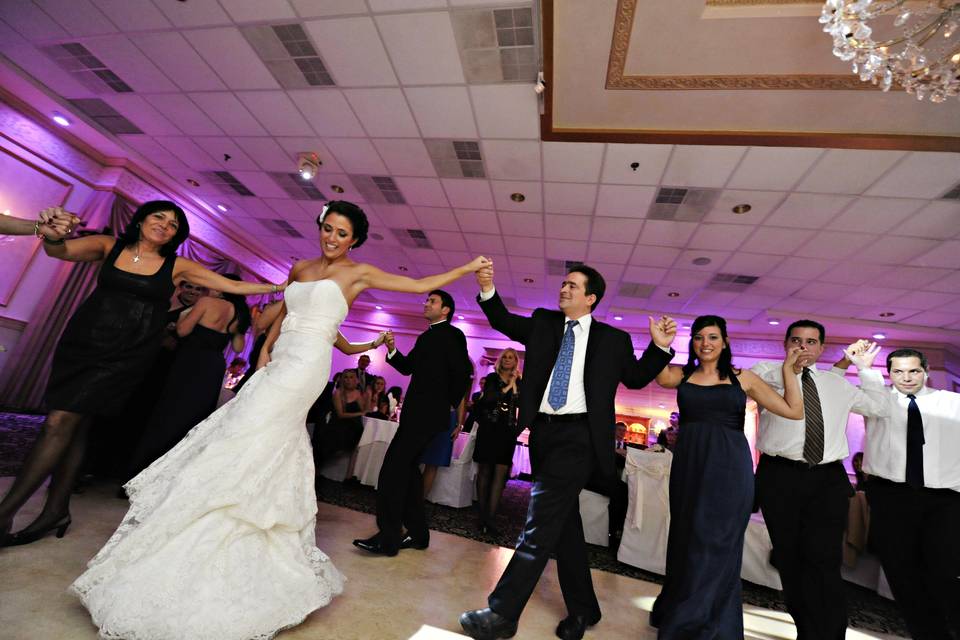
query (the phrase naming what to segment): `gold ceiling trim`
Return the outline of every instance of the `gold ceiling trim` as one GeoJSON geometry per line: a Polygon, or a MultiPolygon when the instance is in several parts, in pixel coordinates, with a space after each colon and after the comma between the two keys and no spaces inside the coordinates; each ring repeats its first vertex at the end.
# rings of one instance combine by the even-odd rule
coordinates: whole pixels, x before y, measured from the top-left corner
{"type": "Polygon", "coordinates": [[[816,0],[706,0],[706,6],[720,7],[743,6],[773,6],[796,5],[819,5],[823,2],[816,0]]]}
{"type": "MultiPolygon", "coordinates": [[[[606,89],[649,90],[876,90],[873,85],[860,81],[858,77],[851,74],[835,75],[692,75],[674,76],[652,75],[625,75],[625,67],[638,0],[618,0],[606,79],[606,89]]],[[[710,0],[709,4],[729,6],[737,4],[800,4],[794,0],[710,0]]]]}

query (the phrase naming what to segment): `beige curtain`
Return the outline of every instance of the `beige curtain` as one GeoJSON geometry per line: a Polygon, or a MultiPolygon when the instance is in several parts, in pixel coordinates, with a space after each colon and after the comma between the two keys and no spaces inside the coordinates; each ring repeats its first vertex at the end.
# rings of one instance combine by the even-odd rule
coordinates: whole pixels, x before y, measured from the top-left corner
{"type": "MultiPolygon", "coordinates": [[[[0,377],[0,404],[20,410],[38,410],[42,408],[42,400],[50,370],[54,348],[69,319],[95,287],[100,263],[81,263],[61,262],[57,271],[48,284],[48,292],[35,308],[31,319],[10,355],[5,368],[0,377]]],[[[77,214],[86,222],[86,229],[99,231],[109,226],[107,232],[117,236],[132,218],[135,208],[122,198],[109,191],[96,191],[77,214]]],[[[42,256],[37,259],[51,259],[42,256]]]]}

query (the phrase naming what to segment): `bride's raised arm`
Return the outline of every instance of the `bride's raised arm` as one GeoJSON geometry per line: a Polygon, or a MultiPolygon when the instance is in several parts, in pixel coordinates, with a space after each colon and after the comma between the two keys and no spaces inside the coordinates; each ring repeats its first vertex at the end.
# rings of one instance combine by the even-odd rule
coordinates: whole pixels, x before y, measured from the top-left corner
{"type": "Polygon", "coordinates": [[[366,264],[358,265],[361,267],[360,282],[363,289],[369,288],[409,293],[426,293],[444,286],[468,274],[490,265],[491,261],[483,256],[479,256],[469,263],[446,272],[417,279],[385,272],[372,265],[366,264]]]}

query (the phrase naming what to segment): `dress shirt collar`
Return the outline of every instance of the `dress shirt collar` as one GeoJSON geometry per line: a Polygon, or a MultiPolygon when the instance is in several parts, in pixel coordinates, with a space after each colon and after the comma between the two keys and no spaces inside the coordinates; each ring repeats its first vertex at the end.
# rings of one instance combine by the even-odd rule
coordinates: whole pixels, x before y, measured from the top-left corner
{"type": "MultiPolygon", "coordinates": [[[[925,385],[919,390],[915,394],[911,394],[918,398],[919,398],[935,391],[925,385]]],[[[899,399],[908,400],[908,395],[901,392],[895,387],[891,384],[890,388],[896,395],[899,399]]]]}
{"type": "Polygon", "coordinates": [[[439,325],[450,321],[446,319],[444,320],[440,320],[436,322],[431,323],[428,328],[433,328],[439,325]]]}
{"type": "Polygon", "coordinates": [[[565,316],[565,327],[567,322],[573,320],[577,321],[579,326],[584,332],[588,331],[591,325],[592,321],[592,315],[588,313],[578,318],[572,318],[568,316],[565,316]]]}

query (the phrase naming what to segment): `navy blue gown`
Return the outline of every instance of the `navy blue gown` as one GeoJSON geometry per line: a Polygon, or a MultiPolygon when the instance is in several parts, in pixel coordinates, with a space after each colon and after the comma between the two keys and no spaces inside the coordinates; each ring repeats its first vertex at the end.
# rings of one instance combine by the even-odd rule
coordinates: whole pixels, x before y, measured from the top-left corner
{"type": "Polygon", "coordinates": [[[659,629],[658,638],[664,640],[730,640],[743,638],[743,626],[740,577],[744,540],[753,502],[754,482],[750,449],[743,431],[746,397],[736,377],[732,376],[728,385],[702,386],[683,380],[678,388],[680,424],[669,481],[671,519],[668,540],[665,583],[651,613],[651,624],[659,629]]]}

